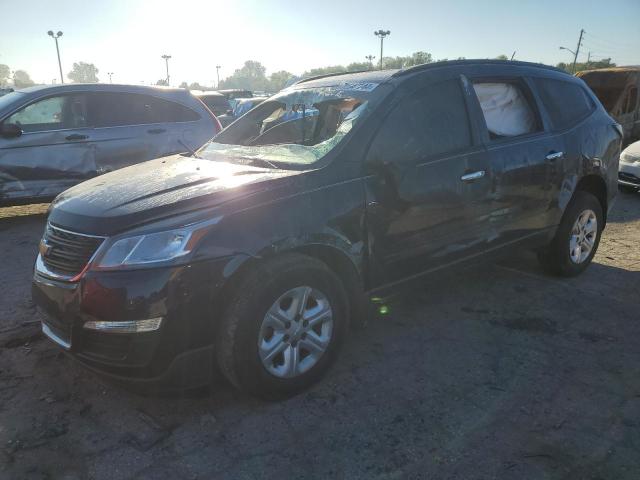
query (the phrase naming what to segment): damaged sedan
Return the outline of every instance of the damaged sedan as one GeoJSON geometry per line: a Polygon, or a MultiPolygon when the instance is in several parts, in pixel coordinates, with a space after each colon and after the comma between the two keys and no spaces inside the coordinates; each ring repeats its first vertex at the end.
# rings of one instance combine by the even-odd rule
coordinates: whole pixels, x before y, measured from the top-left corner
{"type": "Polygon", "coordinates": [[[38,86],[15,91],[0,97],[0,205],[11,205],[48,201],[64,190],[85,180],[110,171],[161,156],[197,149],[214,136],[221,128],[216,118],[204,105],[185,90],[134,86],[90,84],[71,84],[55,86],[38,86]]]}
{"type": "Polygon", "coordinates": [[[269,399],[293,395],[317,381],[337,358],[340,346],[350,334],[349,325],[363,321],[369,296],[419,276],[494,252],[528,248],[535,249],[545,270],[566,277],[581,273],[592,261],[616,191],[621,130],[582,81],[551,67],[515,61],[466,60],[423,65],[403,70],[342,74],[300,81],[254,108],[193,154],[168,156],[91,179],[64,192],[52,204],[35,265],[33,280],[33,300],[47,314],[42,326],[44,333],[74,358],[108,378],[142,388],[207,384],[217,370],[241,390],[269,399]]]}

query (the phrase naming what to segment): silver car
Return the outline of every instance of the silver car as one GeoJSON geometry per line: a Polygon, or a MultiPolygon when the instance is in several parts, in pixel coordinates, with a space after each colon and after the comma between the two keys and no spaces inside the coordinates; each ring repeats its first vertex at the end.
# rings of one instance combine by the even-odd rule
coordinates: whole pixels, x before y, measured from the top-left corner
{"type": "Polygon", "coordinates": [[[618,183],[621,191],[630,193],[640,191],[640,140],[628,146],[620,155],[619,172],[619,178],[618,183]]]}
{"type": "Polygon", "coordinates": [[[33,87],[9,93],[0,98],[0,206],[48,200],[75,184],[100,174],[147,160],[197,149],[218,133],[221,128],[219,122],[207,107],[186,90],[124,85],[84,84],[33,87]]]}

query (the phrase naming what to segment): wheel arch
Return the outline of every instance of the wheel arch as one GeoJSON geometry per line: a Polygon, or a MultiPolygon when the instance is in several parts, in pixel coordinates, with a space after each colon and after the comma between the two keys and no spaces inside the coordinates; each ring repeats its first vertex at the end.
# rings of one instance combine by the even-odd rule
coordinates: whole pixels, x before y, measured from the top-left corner
{"type": "Polygon", "coordinates": [[[351,322],[357,324],[363,319],[366,312],[366,306],[363,277],[361,269],[351,256],[334,245],[314,243],[310,244],[303,244],[280,250],[269,250],[258,256],[244,256],[235,260],[235,265],[232,265],[233,261],[228,264],[229,272],[227,280],[217,296],[220,304],[224,304],[224,299],[229,298],[234,288],[246,274],[256,268],[260,263],[288,253],[296,253],[310,257],[322,262],[341,280],[349,301],[349,305],[351,322]]]}
{"type": "Polygon", "coordinates": [[[582,177],[576,185],[575,192],[580,191],[584,191],[592,194],[597,198],[601,206],[605,225],[606,225],[608,204],[607,187],[605,180],[599,175],[594,174],[590,174],[582,177]]]}

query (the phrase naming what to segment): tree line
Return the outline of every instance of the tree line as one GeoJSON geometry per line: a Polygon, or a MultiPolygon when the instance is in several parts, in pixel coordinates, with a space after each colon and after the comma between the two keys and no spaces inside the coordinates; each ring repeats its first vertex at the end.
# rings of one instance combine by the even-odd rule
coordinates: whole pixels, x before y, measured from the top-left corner
{"type": "MultiPolygon", "coordinates": [[[[353,62],[346,65],[335,65],[310,69],[299,76],[284,70],[278,71],[267,75],[266,69],[259,61],[247,60],[241,68],[235,70],[233,74],[221,81],[217,88],[237,88],[270,93],[277,92],[295,80],[308,77],[331,74],[370,70],[379,68],[379,62],[353,62]]],[[[393,69],[410,67],[416,65],[449,60],[446,58],[434,60],[430,52],[419,51],[407,56],[384,57],[382,62],[383,68],[393,69]]],[[[16,89],[36,85],[26,70],[11,71],[8,65],[0,64],[0,87],[14,86],[16,89]]],[[[67,74],[67,78],[75,83],[95,83],[99,81],[98,69],[93,63],[78,62],[73,64],[72,70],[67,74]]],[[[596,61],[576,63],[575,71],[613,67],[617,65],[608,58],[596,61]]],[[[194,90],[211,90],[214,88],[201,85],[197,82],[188,83],[183,81],[179,87],[194,90]]],[[[559,62],[556,67],[572,73],[572,63],[559,62]]],[[[166,79],[156,81],[156,85],[167,85],[166,79]]],[[[507,55],[498,55],[497,59],[508,60],[507,55]]]]}
{"type": "MultiPolygon", "coordinates": [[[[24,70],[18,70],[12,71],[8,65],[4,64],[0,64],[0,89],[11,85],[15,88],[24,88],[37,84],[31,78],[28,72],[24,70]]],[[[74,83],[96,83],[100,81],[97,75],[99,71],[92,63],[78,62],[73,64],[72,70],[67,74],[67,78],[74,83]]]]}

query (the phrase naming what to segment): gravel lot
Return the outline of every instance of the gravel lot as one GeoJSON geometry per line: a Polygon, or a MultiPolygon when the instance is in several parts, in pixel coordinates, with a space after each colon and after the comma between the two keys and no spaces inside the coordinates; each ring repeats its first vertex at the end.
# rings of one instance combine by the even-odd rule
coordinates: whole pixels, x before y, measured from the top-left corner
{"type": "Polygon", "coordinates": [[[102,381],[69,359],[39,333],[38,315],[30,299],[31,267],[44,223],[45,205],[0,210],[0,478],[70,479],[151,478],[278,478],[591,479],[639,479],[640,470],[640,196],[620,194],[593,265],[579,278],[564,280],[543,276],[531,253],[432,277],[388,299],[389,314],[372,319],[365,331],[354,332],[337,364],[319,385],[300,396],[281,403],[265,403],[239,394],[223,383],[204,391],[166,397],[141,397],[102,381]]]}

